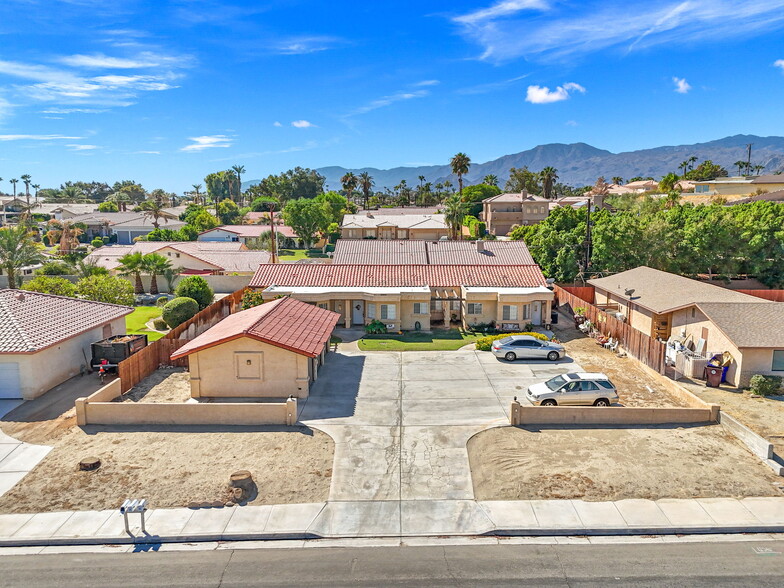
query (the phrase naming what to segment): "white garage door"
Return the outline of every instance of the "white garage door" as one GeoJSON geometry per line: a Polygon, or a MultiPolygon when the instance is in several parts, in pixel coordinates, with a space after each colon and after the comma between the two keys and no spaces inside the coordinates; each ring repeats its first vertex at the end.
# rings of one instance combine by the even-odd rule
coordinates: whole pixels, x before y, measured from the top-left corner
{"type": "Polygon", "coordinates": [[[0,398],[6,399],[13,398],[13,399],[22,398],[20,386],[19,367],[18,363],[0,363],[0,398]]]}

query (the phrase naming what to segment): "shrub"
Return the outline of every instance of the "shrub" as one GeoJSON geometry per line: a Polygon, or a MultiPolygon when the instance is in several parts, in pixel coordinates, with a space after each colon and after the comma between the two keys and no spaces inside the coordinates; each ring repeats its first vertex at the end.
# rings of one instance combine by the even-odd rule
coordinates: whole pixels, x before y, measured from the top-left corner
{"type": "Polygon", "coordinates": [[[77,297],[88,300],[131,306],[133,305],[134,301],[133,285],[127,280],[123,278],[105,275],[94,275],[89,277],[80,279],[76,285],[76,293],[77,297]]]}
{"type": "Polygon", "coordinates": [[[159,331],[163,331],[168,329],[168,325],[164,319],[159,317],[159,318],[154,319],[153,324],[154,328],[159,331]]]}
{"type": "Polygon", "coordinates": [[[159,306],[163,306],[169,302],[170,298],[164,295],[159,297],[156,300],[156,305],[159,306]]]}
{"type": "Polygon", "coordinates": [[[63,261],[50,261],[43,264],[41,268],[34,271],[35,275],[52,276],[69,275],[73,273],[73,268],[67,263],[63,261]]]}
{"type": "Polygon", "coordinates": [[[205,279],[200,276],[190,276],[181,280],[175,290],[176,297],[183,297],[190,298],[196,301],[200,310],[205,308],[212,303],[214,296],[214,292],[205,279]]]}
{"type": "Polygon", "coordinates": [[[387,332],[387,328],[385,324],[377,319],[375,319],[364,327],[367,334],[383,334],[387,332]]]}
{"type": "Polygon", "coordinates": [[[96,249],[101,247],[104,245],[104,241],[100,237],[96,237],[91,241],[91,245],[96,249]]]}
{"type": "Polygon", "coordinates": [[[482,351],[490,351],[492,344],[495,340],[503,339],[512,335],[527,335],[532,336],[543,341],[549,341],[548,337],[542,334],[534,332],[523,332],[521,333],[509,333],[489,336],[480,338],[476,342],[476,349],[482,351]]]}
{"type": "Polygon", "coordinates": [[[241,306],[243,310],[245,310],[259,305],[264,303],[262,292],[258,290],[246,290],[243,294],[241,302],[241,306]]]}
{"type": "Polygon", "coordinates": [[[162,318],[169,327],[174,328],[178,326],[196,315],[199,311],[199,304],[195,299],[187,297],[179,297],[172,300],[165,305],[162,310],[162,318]]]}
{"type": "Polygon", "coordinates": [[[103,202],[99,204],[98,209],[99,212],[118,212],[118,205],[115,203],[110,201],[108,202],[103,202]]]}
{"type": "Polygon", "coordinates": [[[766,396],[775,395],[780,392],[782,383],[782,376],[766,376],[757,374],[759,375],[753,375],[750,381],[750,392],[760,396],[766,396]]]}
{"type": "Polygon", "coordinates": [[[76,292],[75,286],[69,281],[63,278],[43,275],[39,275],[23,285],[22,289],[30,291],[69,297],[74,297],[76,292]]]}

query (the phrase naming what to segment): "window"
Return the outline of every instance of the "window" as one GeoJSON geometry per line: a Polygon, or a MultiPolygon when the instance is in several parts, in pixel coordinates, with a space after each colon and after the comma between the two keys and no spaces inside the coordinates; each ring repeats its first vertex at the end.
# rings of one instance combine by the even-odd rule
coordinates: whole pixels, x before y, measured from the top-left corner
{"type": "Polygon", "coordinates": [[[317,304],[318,307],[324,309],[328,309],[329,304],[326,302],[322,302],[317,304]]]}
{"type": "Polygon", "coordinates": [[[429,314],[428,307],[429,306],[425,303],[414,303],[414,314],[417,315],[425,315],[429,314]]]}
{"type": "Polygon", "coordinates": [[[366,237],[371,238],[369,237],[373,237],[373,239],[376,235],[376,230],[374,229],[368,229],[366,232],[366,237]]]}
{"type": "Polygon", "coordinates": [[[406,239],[407,237],[407,235],[405,230],[398,230],[397,233],[397,238],[400,239],[406,239]]]}
{"type": "Polygon", "coordinates": [[[518,307],[515,305],[504,305],[502,310],[503,316],[503,321],[510,320],[517,320],[518,314],[518,307]]]}
{"type": "Polygon", "coordinates": [[[388,304],[381,304],[381,320],[394,320],[396,317],[396,305],[388,304]]]}
{"type": "Polygon", "coordinates": [[[481,315],[483,312],[482,303],[467,303],[467,315],[481,315]]]}
{"type": "Polygon", "coordinates": [[[368,304],[365,312],[367,312],[367,318],[372,319],[376,318],[376,305],[374,304],[368,304]]]}
{"type": "Polygon", "coordinates": [[[523,305],[523,320],[529,320],[530,318],[530,304],[527,304],[523,305]]]}
{"type": "Polygon", "coordinates": [[[691,318],[695,318],[696,314],[696,310],[697,309],[693,308],[691,310],[691,318]]]}
{"type": "Polygon", "coordinates": [[[589,392],[593,392],[598,390],[598,386],[593,382],[583,381],[581,384],[581,390],[584,391],[589,392]]]}
{"type": "Polygon", "coordinates": [[[773,352],[772,371],[784,371],[784,350],[774,350],[773,352]]]}
{"type": "Polygon", "coordinates": [[[440,312],[442,309],[442,302],[439,300],[431,299],[430,306],[431,313],[432,312],[440,312]]]}

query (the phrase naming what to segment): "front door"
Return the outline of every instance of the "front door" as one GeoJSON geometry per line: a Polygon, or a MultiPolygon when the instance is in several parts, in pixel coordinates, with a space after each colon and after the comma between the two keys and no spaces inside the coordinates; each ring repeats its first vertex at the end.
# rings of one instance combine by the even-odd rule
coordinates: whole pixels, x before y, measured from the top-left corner
{"type": "Polygon", "coordinates": [[[360,300],[356,300],[352,302],[352,324],[359,325],[364,325],[364,301],[360,300]]]}
{"type": "Polygon", "coordinates": [[[531,320],[534,325],[541,325],[542,313],[542,306],[541,302],[532,302],[532,313],[531,320]]]}

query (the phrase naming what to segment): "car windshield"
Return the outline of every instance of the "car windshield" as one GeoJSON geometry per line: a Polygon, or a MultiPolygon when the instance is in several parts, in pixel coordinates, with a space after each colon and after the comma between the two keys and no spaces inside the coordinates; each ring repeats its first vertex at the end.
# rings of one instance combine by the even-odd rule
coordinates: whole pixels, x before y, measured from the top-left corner
{"type": "Polygon", "coordinates": [[[548,388],[553,391],[558,390],[565,382],[566,384],[566,379],[562,376],[557,376],[545,382],[545,383],[548,388]]]}

